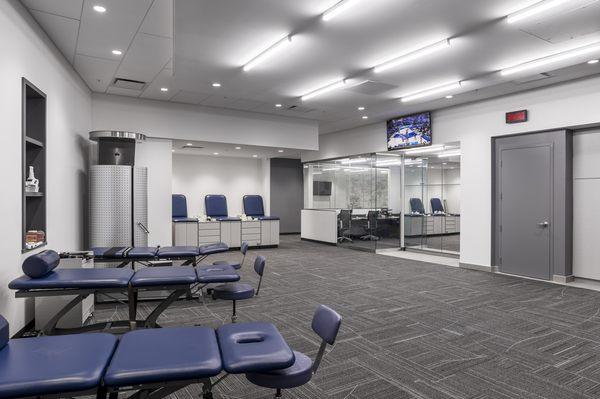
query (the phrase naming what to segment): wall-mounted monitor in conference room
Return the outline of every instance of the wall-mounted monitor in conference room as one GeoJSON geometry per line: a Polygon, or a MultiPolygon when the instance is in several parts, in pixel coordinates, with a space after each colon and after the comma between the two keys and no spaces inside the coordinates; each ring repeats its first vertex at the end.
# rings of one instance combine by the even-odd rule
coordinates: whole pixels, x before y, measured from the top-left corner
{"type": "Polygon", "coordinates": [[[404,116],[392,119],[387,121],[387,141],[388,151],[427,146],[432,144],[431,112],[425,112],[404,116]]]}
{"type": "Polygon", "coordinates": [[[320,196],[331,196],[332,184],[332,182],[326,181],[314,181],[313,184],[313,195],[320,196]]]}

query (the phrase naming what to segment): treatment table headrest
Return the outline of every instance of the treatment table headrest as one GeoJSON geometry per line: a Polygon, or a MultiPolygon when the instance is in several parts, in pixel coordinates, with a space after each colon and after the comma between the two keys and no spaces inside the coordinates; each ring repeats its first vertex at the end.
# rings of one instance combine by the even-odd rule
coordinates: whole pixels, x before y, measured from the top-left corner
{"type": "Polygon", "coordinates": [[[58,266],[60,259],[59,254],[52,250],[46,250],[28,257],[23,263],[22,268],[24,274],[31,278],[39,278],[46,275],[58,266]]]}
{"type": "Polygon", "coordinates": [[[2,349],[8,343],[9,339],[9,326],[8,322],[5,318],[0,315],[0,349],[2,349]]]}

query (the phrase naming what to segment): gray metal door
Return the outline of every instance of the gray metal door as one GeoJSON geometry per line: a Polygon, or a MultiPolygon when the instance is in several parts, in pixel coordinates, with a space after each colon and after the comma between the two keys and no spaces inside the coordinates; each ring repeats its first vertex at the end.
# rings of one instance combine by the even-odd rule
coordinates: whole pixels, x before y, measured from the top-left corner
{"type": "Polygon", "coordinates": [[[500,152],[500,272],[545,279],[549,279],[551,274],[550,255],[551,248],[550,241],[551,230],[552,188],[552,145],[528,146],[527,147],[505,148],[500,152]]]}

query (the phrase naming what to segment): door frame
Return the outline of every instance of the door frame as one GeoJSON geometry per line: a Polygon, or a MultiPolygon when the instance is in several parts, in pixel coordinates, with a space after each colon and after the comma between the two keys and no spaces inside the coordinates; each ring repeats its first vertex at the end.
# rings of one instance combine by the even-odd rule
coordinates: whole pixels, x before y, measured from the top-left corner
{"type": "Polygon", "coordinates": [[[500,231],[501,212],[500,201],[501,176],[500,161],[500,151],[513,148],[549,146],[551,150],[551,209],[549,217],[550,227],[550,279],[559,282],[573,281],[572,268],[572,136],[572,131],[565,129],[554,130],[493,137],[491,142],[492,168],[492,213],[492,242],[491,261],[493,271],[500,271],[500,256],[501,252],[500,231]]]}

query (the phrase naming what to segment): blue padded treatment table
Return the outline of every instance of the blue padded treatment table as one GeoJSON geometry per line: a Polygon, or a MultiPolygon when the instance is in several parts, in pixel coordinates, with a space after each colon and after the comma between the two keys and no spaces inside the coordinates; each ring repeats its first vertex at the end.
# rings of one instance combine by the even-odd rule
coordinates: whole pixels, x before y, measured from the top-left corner
{"type": "MultiPolygon", "coordinates": [[[[0,341],[0,398],[52,397],[69,397],[96,394],[97,398],[105,399],[110,394],[133,392],[132,397],[163,398],[194,383],[202,383],[203,398],[212,398],[212,388],[224,379],[226,375],[212,383],[211,378],[216,376],[223,370],[236,370],[229,373],[248,373],[287,367],[294,363],[294,354],[275,327],[268,323],[240,323],[231,328],[227,324],[216,331],[205,327],[182,327],[134,331],[124,334],[119,341],[113,335],[101,333],[18,339],[0,341]],[[233,348],[223,348],[231,342],[233,348]],[[255,342],[247,341],[256,338],[255,342]]],[[[7,321],[0,316],[0,332],[7,321]]]]}

